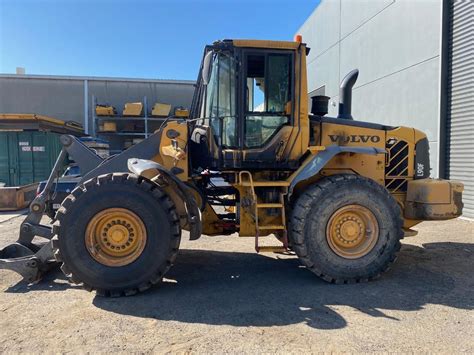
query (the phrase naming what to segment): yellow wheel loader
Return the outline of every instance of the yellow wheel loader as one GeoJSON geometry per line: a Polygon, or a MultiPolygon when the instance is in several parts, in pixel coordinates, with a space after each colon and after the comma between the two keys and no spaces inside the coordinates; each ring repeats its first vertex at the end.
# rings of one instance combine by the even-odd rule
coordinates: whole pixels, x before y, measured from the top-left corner
{"type": "Polygon", "coordinates": [[[31,282],[37,281],[48,268],[57,263],[72,283],[83,283],[85,288],[107,296],[133,295],[159,282],[174,262],[178,252],[182,230],[187,230],[192,241],[203,235],[218,236],[234,234],[252,238],[257,252],[294,251],[308,270],[330,283],[352,283],[374,279],[387,269],[396,258],[402,237],[417,234],[411,228],[422,221],[456,218],[462,214],[462,183],[430,178],[429,147],[426,135],[414,128],[389,126],[354,120],[351,114],[351,92],[358,75],[358,70],[351,71],[341,83],[338,117],[327,117],[328,97],[320,96],[312,97],[312,110],[308,112],[306,57],[310,49],[299,39],[294,41],[230,40],[219,41],[205,47],[189,119],[169,119],[149,138],[116,156],[103,160],[72,136],[62,136],[63,149],[43,192],[31,203],[30,212],[22,225],[18,242],[1,250],[0,267],[14,270],[31,282]],[[63,202],[51,225],[41,225],[41,218],[52,193],[51,187],[63,161],[68,156],[81,167],[82,181],[63,202]],[[35,236],[47,240],[43,245],[31,243],[35,236]]]}

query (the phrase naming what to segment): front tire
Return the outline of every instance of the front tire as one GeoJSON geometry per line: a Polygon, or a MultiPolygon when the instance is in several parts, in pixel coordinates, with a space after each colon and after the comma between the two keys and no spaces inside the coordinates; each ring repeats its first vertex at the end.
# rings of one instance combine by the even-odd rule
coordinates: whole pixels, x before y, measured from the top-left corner
{"type": "Polygon", "coordinates": [[[100,176],[92,179],[77,187],[63,202],[56,215],[58,225],[56,229],[57,234],[53,239],[53,247],[57,260],[63,263],[61,269],[72,283],[82,283],[87,290],[96,290],[99,295],[112,296],[131,295],[145,290],[159,282],[175,260],[178,250],[181,234],[178,216],[174,205],[170,199],[152,183],[133,174],[123,173],[114,173],[100,176]]]}
{"type": "Polygon", "coordinates": [[[290,237],[294,250],[303,264],[311,271],[328,282],[335,283],[350,283],[367,281],[375,278],[388,269],[395,260],[400,247],[400,240],[403,236],[403,222],[400,209],[396,202],[386,189],[372,180],[360,176],[348,175],[336,175],[324,178],[301,194],[295,204],[290,217],[290,237]]]}

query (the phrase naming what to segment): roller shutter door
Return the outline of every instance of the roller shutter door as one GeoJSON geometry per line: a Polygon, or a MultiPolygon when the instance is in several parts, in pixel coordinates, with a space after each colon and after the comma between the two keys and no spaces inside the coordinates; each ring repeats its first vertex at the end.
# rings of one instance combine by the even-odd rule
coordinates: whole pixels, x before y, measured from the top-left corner
{"type": "Polygon", "coordinates": [[[462,181],[465,185],[463,197],[464,203],[464,217],[474,218],[474,1],[459,0],[455,1],[445,0],[450,2],[449,40],[448,79],[448,103],[447,126],[447,174],[449,179],[462,181]]]}

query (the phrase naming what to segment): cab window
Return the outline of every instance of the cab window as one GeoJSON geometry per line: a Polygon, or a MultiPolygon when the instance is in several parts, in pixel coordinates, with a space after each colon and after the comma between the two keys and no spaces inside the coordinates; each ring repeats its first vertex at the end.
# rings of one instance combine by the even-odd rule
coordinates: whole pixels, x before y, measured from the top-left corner
{"type": "Polygon", "coordinates": [[[245,135],[244,143],[246,148],[255,148],[260,147],[267,143],[281,127],[290,123],[291,116],[292,88],[292,54],[263,53],[261,54],[248,54],[246,57],[246,92],[245,135]]]}
{"type": "Polygon", "coordinates": [[[232,57],[228,54],[215,54],[212,62],[210,78],[206,90],[206,98],[203,116],[207,119],[209,119],[213,134],[217,143],[225,147],[234,147],[236,144],[236,133],[235,76],[235,64],[232,57]]]}

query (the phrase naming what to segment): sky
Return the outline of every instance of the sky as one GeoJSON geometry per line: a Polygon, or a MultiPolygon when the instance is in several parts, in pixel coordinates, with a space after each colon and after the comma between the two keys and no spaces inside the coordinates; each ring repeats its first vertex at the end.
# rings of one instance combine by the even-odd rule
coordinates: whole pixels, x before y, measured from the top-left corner
{"type": "Polygon", "coordinates": [[[218,39],[231,38],[243,38],[285,40],[292,40],[295,33],[317,6],[320,0],[115,0],[0,0],[0,73],[15,73],[16,67],[25,67],[27,74],[95,76],[195,80],[204,46],[218,39]]]}

